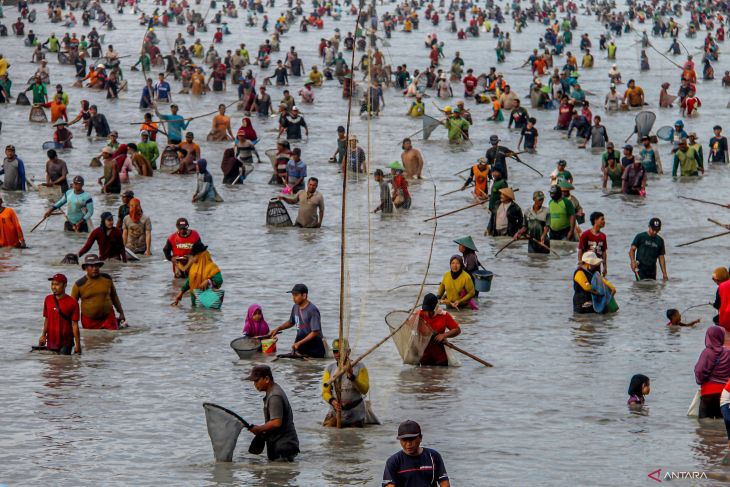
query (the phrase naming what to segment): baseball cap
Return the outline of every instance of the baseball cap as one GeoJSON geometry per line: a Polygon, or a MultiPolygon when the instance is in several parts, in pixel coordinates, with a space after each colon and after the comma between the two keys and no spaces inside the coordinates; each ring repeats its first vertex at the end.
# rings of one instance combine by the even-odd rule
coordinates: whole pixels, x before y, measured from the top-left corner
{"type": "Polygon", "coordinates": [[[183,217],[180,217],[176,222],[176,227],[179,228],[187,228],[189,227],[189,223],[187,219],[183,217]]]}
{"type": "Polygon", "coordinates": [[[543,191],[538,191],[540,190],[533,192],[533,200],[543,200],[545,199],[545,195],[543,191]]]}
{"type": "Polygon", "coordinates": [[[567,161],[562,159],[558,161],[557,165],[562,166],[567,166],[567,161]]]}
{"type": "Polygon", "coordinates": [[[658,232],[659,231],[661,230],[662,224],[661,220],[655,217],[650,219],[649,223],[649,227],[658,232]]]}
{"type": "Polygon", "coordinates": [[[55,281],[60,282],[65,284],[68,282],[67,279],[65,275],[60,273],[58,273],[49,278],[48,277],[48,281],[55,281]]]}
{"type": "Polygon", "coordinates": [[[294,294],[308,294],[308,289],[306,285],[302,284],[295,284],[292,289],[287,293],[294,294]]]}
{"type": "Polygon", "coordinates": [[[499,142],[500,140],[498,136],[496,135],[492,135],[489,140],[491,144],[495,144],[499,142]]]}
{"type": "Polygon", "coordinates": [[[134,192],[131,190],[127,190],[122,193],[123,198],[124,197],[128,197],[133,198],[134,196],[134,192]]]}
{"type": "Polygon", "coordinates": [[[255,365],[251,370],[249,374],[246,378],[246,380],[255,381],[265,377],[269,377],[273,379],[273,375],[271,370],[268,365],[255,365]]]}
{"type": "Polygon", "coordinates": [[[73,183],[75,184],[79,184],[83,185],[84,183],[84,179],[82,176],[78,175],[73,178],[73,183]]]}
{"type": "Polygon", "coordinates": [[[416,438],[422,435],[420,425],[416,422],[411,420],[407,420],[399,424],[398,431],[397,439],[407,439],[416,438]]]}
{"type": "Polygon", "coordinates": [[[434,311],[438,303],[438,298],[433,293],[429,293],[424,296],[422,304],[422,310],[427,311],[434,311]]]}

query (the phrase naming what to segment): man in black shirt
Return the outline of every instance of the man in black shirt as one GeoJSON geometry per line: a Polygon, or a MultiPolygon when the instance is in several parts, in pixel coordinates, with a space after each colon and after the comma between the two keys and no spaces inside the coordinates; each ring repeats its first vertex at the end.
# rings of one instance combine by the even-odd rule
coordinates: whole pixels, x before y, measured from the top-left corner
{"type": "Polygon", "coordinates": [[[708,156],[708,162],[719,163],[727,163],[730,159],[728,155],[728,145],[727,138],[721,135],[722,131],[722,127],[718,125],[713,127],[714,135],[710,140],[709,146],[711,147],[708,156]]]}
{"type": "Polygon", "coordinates": [[[400,442],[402,450],[388,458],[384,471],[382,487],[450,487],[450,482],[441,456],[436,450],[421,447],[422,436],[419,424],[414,421],[406,420],[399,425],[397,438],[400,442]]]}
{"type": "Polygon", "coordinates": [[[95,135],[98,137],[108,137],[111,131],[110,130],[107,120],[103,114],[98,113],[96,105],[90,105],[89,110],[90,116],[87,133],[87,136],[91,136],[92,130],[95,131],[95,135]]]}
{"type": "Polygon", "coordinates": [[[497,135],[490,136],[491,147],[486,152],[485,158],[492,169],[499,169],[505,182],[508,179],[506,157],[512,157],[516,160],[521,162],[519,156],[509,148],[499,145],[500,139],[497,135]]]}

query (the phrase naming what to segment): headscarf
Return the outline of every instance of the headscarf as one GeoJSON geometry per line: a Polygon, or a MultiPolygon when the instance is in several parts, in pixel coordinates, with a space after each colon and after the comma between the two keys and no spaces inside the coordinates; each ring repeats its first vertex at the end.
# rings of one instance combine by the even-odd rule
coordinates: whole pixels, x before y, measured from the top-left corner
{"type": "Polygon", "coordinates": [[[211,278],[220,271],[219,267],[214,263],[209,251],[206,250],[196,256],[196,260],[191,266],[189,270],[189,283],[190,289],[199,289],[205,281],[211,278]]]}
{"type": "Polygon", "coordinates": [[[229,148],[224,151],[222,160],[221,165],[221,169],[224,175],[227,175],[235,169],[239,163],[238,159],[235,156],[235,151],[233,148],[229,148]]]}
{"type": "Polygon", "coordinates": [[[644,398],[642,390],[644,385],[650,380],[647,376],[640,374],[636,374],[631,378],[630,383],[628,390],[629,396],[635,396],[642,399],[644,398]]]}
{"type": "Polygon", "coordinates": [[[450,271],[452,279],[455,280],[459,278],[459,277],[462,273],[464,269],[464,264],[463,259],[461,255],[455,254],[450,259],[449,264],[451,264],[454,260],[458,260],[460,267],[459,271],[455,272],[454,271],[450,271]]]}
{"type": "Polygon", "coordinates": [[[127,144],[121,144],[118,148],[116,152],[112,155],[112,159],[113,159],[118,171],[121,171],[125,161],[128,156],[127,151],[127,144]]]}
{"type": "Polygon", "coordinates": [[[705,350],[703,350],[695,366],[695,373],[696,381],[699,385],[709,382],[726,383],[730,377],[730,350],[724,348],[725,329],[718,326],[711,326],[706,330],[705,345],[705,350]]]}
{"type": "Polygon", "coordinates": [[[212,176],[207,169],[207,159],[199,159],[196,163],[198,169],[198,173],[202,176],[204,182],[212,182],[212,176]]]}
{"type": "Polygon", "coordinates": [[[252,304],[248,309],[247,315],[243,331],[243,334],[249,336],[262,336],[269,333],[269,327],[264,318],[261,306],[257,304],[252,304]],[[257,311],[261,311],[262,318],[256,322],[253,317],[257,311]]]}
{"type": "Polygon", "coordinates": [[[250,118],[246,117],[243,120],[242,126],[239,128],[238,133],[239,134],[243,133],[247,139],[253,141],[257,139],[257,134],[255,130],[252,125],[250,118]]]}
{"type": "Polygon", "coordinates": [[[140,223],[143,213],[140,200],[137,198],[131,198],[129,205],[129,215],[131,219],[134,223],[140,223]]]}

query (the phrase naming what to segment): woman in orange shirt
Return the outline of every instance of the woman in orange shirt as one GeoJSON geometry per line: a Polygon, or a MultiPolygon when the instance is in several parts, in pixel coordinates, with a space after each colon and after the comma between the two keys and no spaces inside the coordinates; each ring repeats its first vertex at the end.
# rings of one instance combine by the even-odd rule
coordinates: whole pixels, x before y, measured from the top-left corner
{"type": "Polygon", "coordinates": [[[25,248],[26,246],[21,226],[16,214],[13,209],[3,206],[3,200],[0,195],[0,247],[12,247],[25,248]]]}

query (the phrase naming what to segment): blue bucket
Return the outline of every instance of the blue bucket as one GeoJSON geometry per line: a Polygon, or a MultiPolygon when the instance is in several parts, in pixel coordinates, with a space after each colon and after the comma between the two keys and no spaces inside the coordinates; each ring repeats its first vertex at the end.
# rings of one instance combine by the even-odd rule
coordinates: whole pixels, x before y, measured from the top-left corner
{"type": "Polygon", "coordinates": [[[494,274],[490,271],[480,269],[474,272],[473,275],[475,289],[479,292],[483,292],[485,293],[490,291],[492,281],[494,274]]]}

